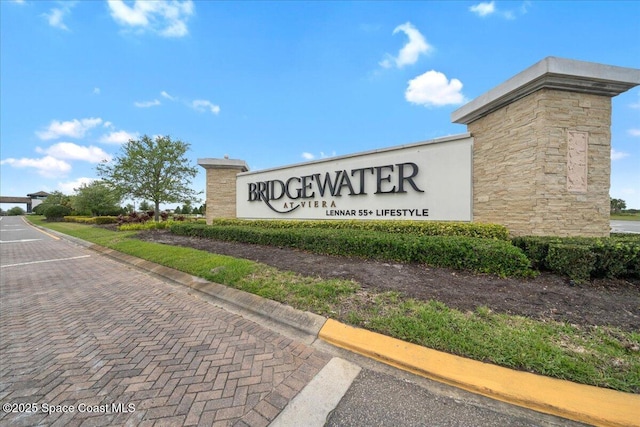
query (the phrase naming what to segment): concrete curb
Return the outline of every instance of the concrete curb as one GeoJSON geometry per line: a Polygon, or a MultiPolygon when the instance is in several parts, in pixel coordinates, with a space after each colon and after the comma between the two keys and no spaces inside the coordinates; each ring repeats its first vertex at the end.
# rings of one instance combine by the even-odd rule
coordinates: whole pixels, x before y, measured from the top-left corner
{"type": "Polygon", "coordinates": [[[139,268],[207,295],[227,306],[231,306],[295,330],[307,336],[312,341],[317,337],[333,345],[418,375],[511,404],[572,420],[599,426],[640,427],[640,395],[580,384],[510,369],[465,358],[434,350],[359,328],[355,328],[315,314],[301,311],[277,302],[218,284],[166,267],[51,230],[45,229],[50,233],[85,247],[116,260],[139,268]]]}
{"type": "Polygon", "coordinates": [[[372,332],[342,324],[329,318],[319,334],[320,338],[334,345],[416,374],[495,399],[538,411],[585,423],[601,426],[640,426],[640,395],[622,392],[580,384],[492,365],[437,351],[372,332]]]}

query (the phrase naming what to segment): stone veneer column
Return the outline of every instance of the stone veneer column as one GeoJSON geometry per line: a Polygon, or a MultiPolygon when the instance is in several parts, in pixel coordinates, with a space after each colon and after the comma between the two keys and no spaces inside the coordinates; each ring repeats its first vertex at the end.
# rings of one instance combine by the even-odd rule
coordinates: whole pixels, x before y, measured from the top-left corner
{"type": "Polygon", "coordinates": [[[473,221],[497,223],[507,226],[512,235],[609,236],[609,204],[611,132],[611,97],[640,84],[640,70],[548,57],[454,112],[451,121],[466,124],[474,139],[473,158],[473,221]]]}
{"type": "Polygon", "coordinates": [[[206,222],[210,225],[214,218],[236,218],[236,177],[238,173],[249,171],[247,164],[243,160],[227,159],[206,158],[204,159],[198,159],[198,164],[206,169],[206,222]]]}

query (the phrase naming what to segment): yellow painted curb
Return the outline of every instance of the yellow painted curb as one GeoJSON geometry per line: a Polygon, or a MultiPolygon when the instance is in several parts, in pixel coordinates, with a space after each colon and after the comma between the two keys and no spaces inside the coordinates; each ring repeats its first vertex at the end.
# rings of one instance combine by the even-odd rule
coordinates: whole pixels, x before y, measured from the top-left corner
{"type": "Polygon", "coordinates": [[[47,232],[40,228],[35,226],[28,221],[23,217],[22,218],[23,222],[29,226],[46,235],[54,239],[55,240],[60,240],[60,238],[54,235],[47,232]]]}
{"type": "Polygon", "coordinates": [[[640,426],[640,395],[600,388],[509,369],[437,351],[372,332],[352,327],[329,318],[319,333],[319,337],[332,344],[431,379],[446,383],[466,390],[523,407],[573,420],[600,426],[640,426]]]}

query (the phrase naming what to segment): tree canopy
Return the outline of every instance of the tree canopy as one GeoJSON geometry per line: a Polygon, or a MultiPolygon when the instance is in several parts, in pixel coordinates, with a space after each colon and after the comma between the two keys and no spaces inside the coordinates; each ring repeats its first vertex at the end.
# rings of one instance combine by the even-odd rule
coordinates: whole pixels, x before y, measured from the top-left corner
{"type": "Polygon", "coordinates": [[[89,184],[82,184],[80,188],[75,189],[76,193],[71,202],[72,207],[80,214],[90,214],[94,216],[107,215],[116,215],[120,213],[121,209],[120,205],[121,199],[119,194],[102,181],[94,181],[89,184]]]}
{"type": "Polygon", "coordinates": [[[622,199],[615,199],[610,197],[610,209],[612,213],[620,213],[622,210],[626,209],[626,202],[622,199]]]}
{"type": "Polygon", "coordinates": [[[71,196],[66,195],[59,191],[52,191],[42,203],[34,207],[33,212],[37,214],[42,215],[47,208],[54,205],[61,205],[67,207],[71,211],[71,196]]]}
{"type": "Polygon", "coordinates": [[[152,201],[155,206],[155,221],[159,220],[160,203],[183,203],[196,200],[197,193],[190,187],[191,181],[197,174],[197,167],[191,166],[185,155],[191,145],[180,140],[173,140],[168,136],[158,136],[153,139],[145,134],[138,140],[131,140],[122,146],[121,151],[113,160],[103,162],[97,166],[97,173],[104,181],[118,190],[122,196],[152,201]]]}

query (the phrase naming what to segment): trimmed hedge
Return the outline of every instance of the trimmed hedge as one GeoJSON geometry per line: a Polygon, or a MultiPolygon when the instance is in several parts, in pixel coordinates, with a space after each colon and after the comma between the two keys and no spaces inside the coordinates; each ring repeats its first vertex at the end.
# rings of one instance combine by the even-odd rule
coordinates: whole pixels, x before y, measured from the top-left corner
{"type": "Polygon", "coordinates": [[[169,219],[170,220],[155,222],[157,221],[147,221],[143,223],[126,223],[119,226],[117,230],[124,231],[133,231],[154,230],[167,229],[176,221],[169,219]]]}
{"type": "Polygon", "coordinates": [[[98,225],[109,224],[113,224],[117,223],[117,218],[119,217],[113,216],[100,216],[96,217],[80,216],[65,216],[64,219],[65,222],[71,222],[87,224],[94,224],[98,225]]]}
{"type": "Polygon", "coordinates": [[[551,271],[560,272],[568,276],[578,283],[583,283],[589,280],[594,269],[596,256],[587,245],[553,243],[549,245],[547,259],[548,264],[551,271]]]}
{"type": "Polygon", "coordinates": [[[495,274],[502,276],[521,276],[528,277],[536,274],[529,268],[530,262],[520,249],[503,240],[474,238],[455,236],[419,236],[404,232],[398,233],[373,231],[358,229],[295,228],[246,226],[220,225],[209,226],[198,224],[171,224],[170,231],[175,234],[248,243],[296,248],[322,254],[346,256],[356,256],[364,258],[393,261],[423,263],[431,266],[470,270],[477,272],[495,274]]]}
{"type": "Polygon", "coordinates": [[[569,238],[529,236],[512,238],[513,244],[522,249],[531,261],[533,268],[540,270],[546,270],[565,275],[578,282],[585,282],[592,278],[599,278],[640,277],[640,235],[627,235],[615,234],[608,238],[567,237],[569,238]]]}
{"type": "Polygon", "coordinates": [[[328,220],[259,220],[222,219],[214,219],[212,225],[217,226],[245,226],[269,229],[290,229],[294,228],[315,229],[329,229],[374,231],[391,233],[410,234],[421,236],[457,236],[485,238],[509,241],[509,233],[506,227],[495,224],[469,223],[462,222],[414,221],[370,220],[365,221],[357,220],[338,220],[334,221],[328,220]]]}

